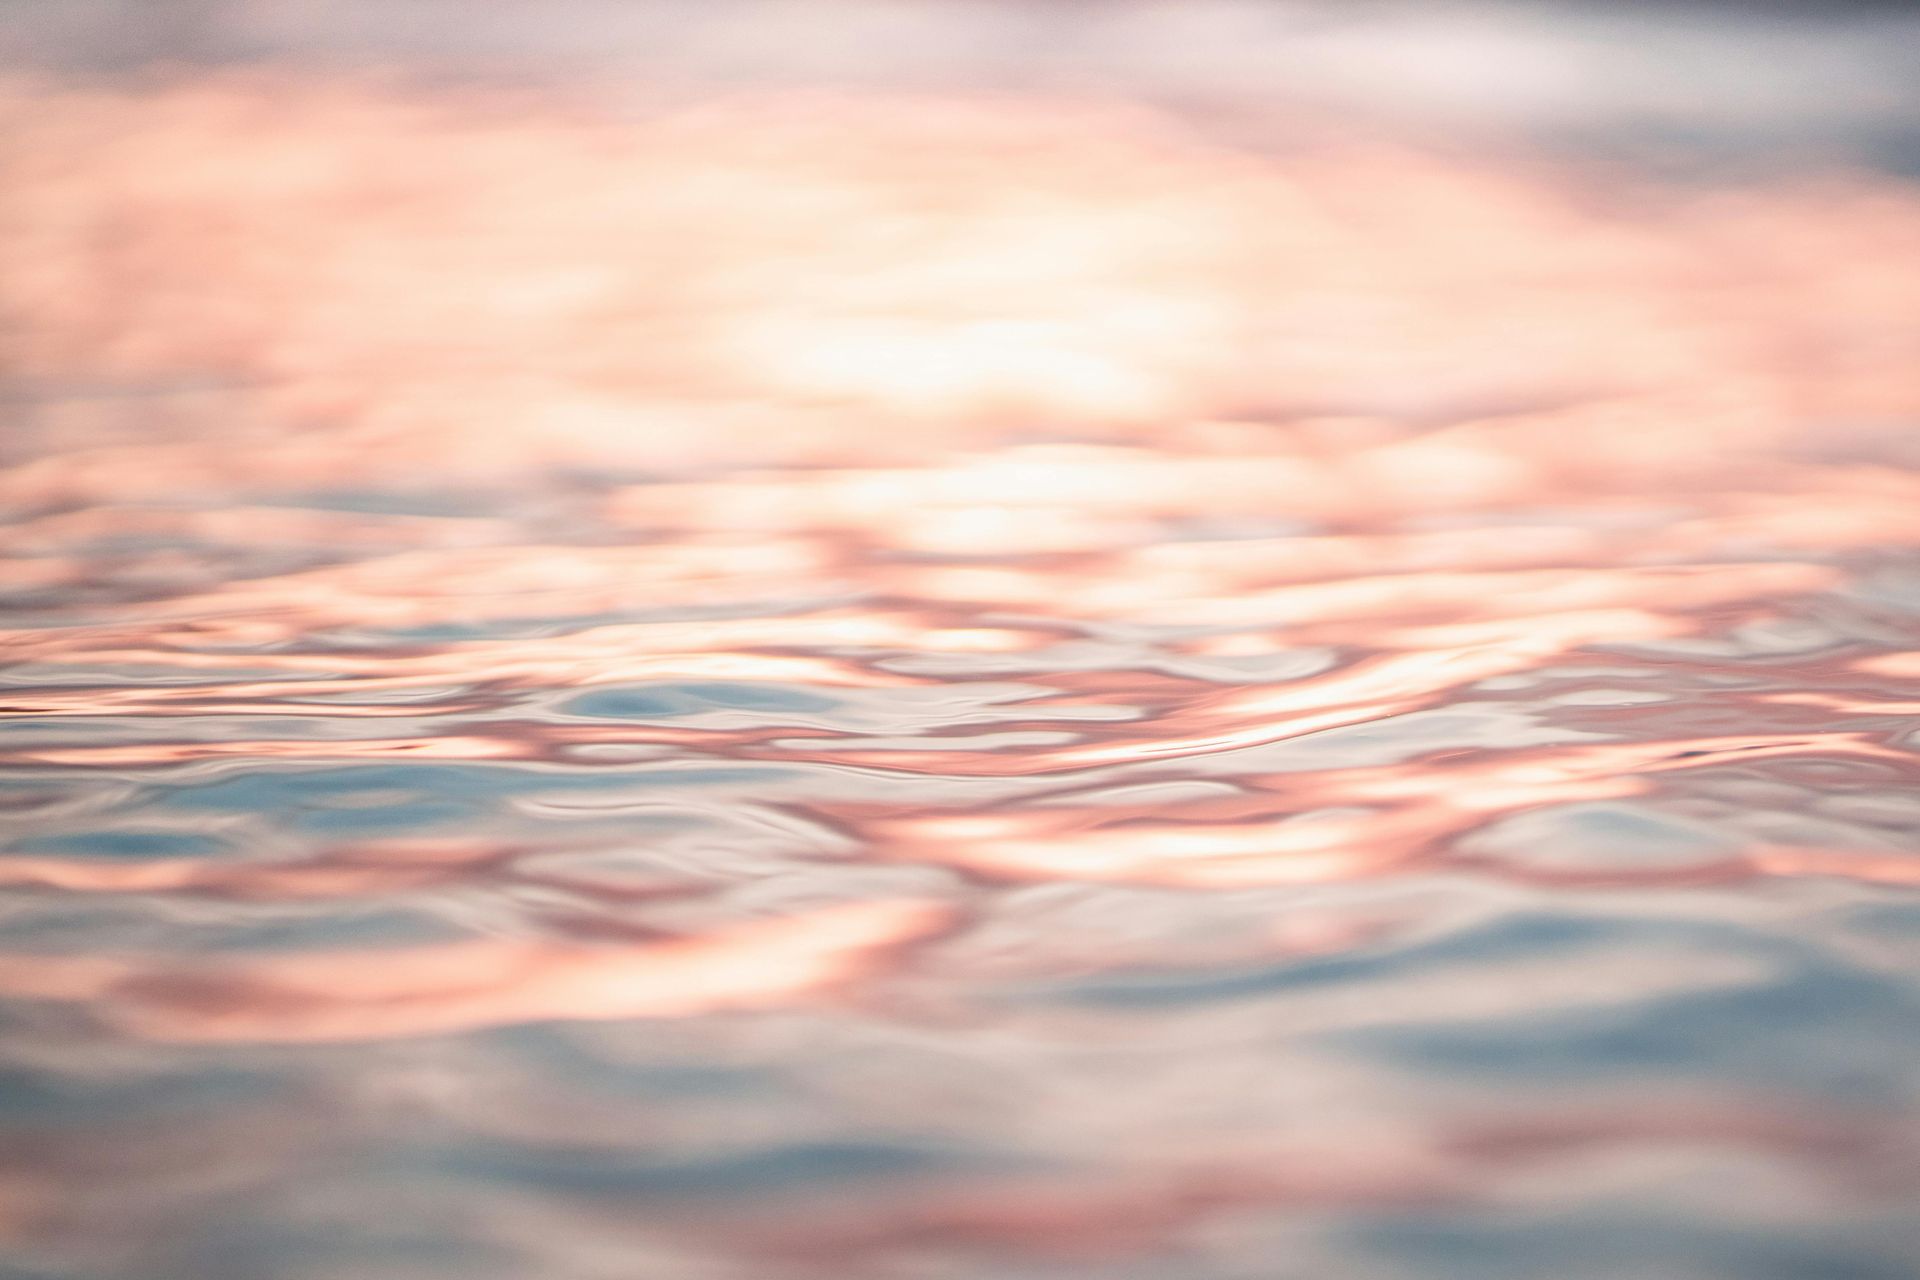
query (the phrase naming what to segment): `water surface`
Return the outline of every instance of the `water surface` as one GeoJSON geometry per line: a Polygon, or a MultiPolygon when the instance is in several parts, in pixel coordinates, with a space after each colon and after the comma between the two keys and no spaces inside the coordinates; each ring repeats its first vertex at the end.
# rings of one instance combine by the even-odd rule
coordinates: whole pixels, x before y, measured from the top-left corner
{"type": "Polygon", "coordinates": [[[476,93],[240,79],[134,90],[36,85],[9,102],[20,258],[0,276],[17,341],[1,470],[0,794],[0,1273],[25,1280],[925,1277],[929,1280],[1496,1280],[1501,1277],[1894,1280],[1920,1267],[1920,906],[1919,197],[1890,179],[1833,174],[1700,190],[1308,131],[1262,149],[1112,103],[787,97],[600,112],[476,93]]]}

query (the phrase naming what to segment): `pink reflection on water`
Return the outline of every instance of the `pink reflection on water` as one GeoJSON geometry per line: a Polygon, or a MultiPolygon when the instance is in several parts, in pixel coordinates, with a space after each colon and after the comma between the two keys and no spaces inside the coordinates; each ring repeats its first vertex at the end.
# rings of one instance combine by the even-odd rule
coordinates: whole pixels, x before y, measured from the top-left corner
{"type": "MultiPolygon", "coordinates": [[[[883,1065],[849,1116],[1019,1147],[1070,1172],[925,1178],[796,1213],[781,1199],[684,1224],[724,1255],[862,1264],[921,1249],[1132,1260],[1255,1212],[1512,1202],[1541,1168],[1670,1143],[1775,1157],[1848,1188],[1879,1170],[1859,1119],[1746,1084],[1711,1098],[1684,1084],[1482,1102],[1264,1030],[1267,1011],[1174,1014],[1200,1068],[1152,1058],[1117,1014],[1025,1006],[990,978],[1121,979],[1383,950],[1457,918],[1366,896],[1439,882],[1508,906],[1762,922],[1784,901],[1814,920],[1918,883],[1901,795],[1914,781],[1911,621],[1880,573],[1920,547],[1911,424],[1920,413],[1920,196],[1894,178],[1847,175],[1689,191],[1510,156],[1455,157],[1315,125],[1262,149],[1110,101],[764,95],[678,107],[238,75],[134,89],[17,83],[0,96],[15,189],[0,277],[18,432],[0,448],[0,586],[24,613],[0,633],[23,844],[0,857],[0,882],[26,903],[132,908],[180,932],[389,906],[456,927],[457,940],[192,952],[144,943],[0,955],[0,993],[72,1015],[112,1049],[409,1042],[536,1023],[619,1025],[750,1011],[855,1076],[872,1028],[995,1071],[963,1107],[931,1073],[883,1065]],[[1574,818],[1596,812],[1716,834],[1668,863],[1579,850],[1574,818]],[[181,811],[230,780],[337,780],[353,785],[181,811]],[[218,840],[163,857],[109,852],[148,829],[218,840]],[[1280,1086],[1345,1106],[1317,1133],[1298,1104],[1252,1106],[1280,1086]],[[416,795],[436,774],[478,779],[441,818],[416,795]],[[425,835],[328,824],[365,815],[448,824],[425,835]],[[366,496],[449,500],[429,511],[353,511],[366,496]],[[555,801],[553,780],[623,783],[555,801]]],[[[1615,953],[1534,956],[1272,1007],[1299,1019],[1557,1017],[1764,981],[1781,961],[1624,942],[1615,953]]],[[[565,1151],[646,1148],[675,1116],[618,1128],[619,1103],[536,1082],[469,1128],[565,1151]]],[[[28,1239],[58,1200],[25,1174],[28,1239]]],[[[618,1195],[576,1211],[636,1231],[618,1195]]],[[[1892,945],[1847,938],[1866,973],[1892,945]]]]}
{"type": "Polygon", "coordinates": [[[877,950],[926,934],[945,920],[945,912],[931,903],[877,901],[835,907],[785,919],[751,923],[690,940],[624,947],[505,938],[402,950],[307,955],[250,961],[238,966],[155,970],[137,960],[10,957],[0,984],[15,995],[94,1000],[113,1010],[112,1020],[132,1034],[164,1040],[282,1042],[377,1039],[555,1019],[614,1019],[687,1016],[715,1010],[780,1004],[857,975],[877,950]]]}

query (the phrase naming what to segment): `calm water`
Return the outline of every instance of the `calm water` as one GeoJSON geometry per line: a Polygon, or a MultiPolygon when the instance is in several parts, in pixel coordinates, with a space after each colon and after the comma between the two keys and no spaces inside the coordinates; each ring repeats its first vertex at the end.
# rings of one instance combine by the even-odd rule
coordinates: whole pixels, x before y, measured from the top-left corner
{"type": "Polygon", "coordinates": [[[583,118],[330,85],[132,93],[39,88],[9,102],[27,255],[0,277],[20,338],[0,465],[5,723],[0,724],[0,1232],[6,1280],[858,1280],[1695,1280],[1898,1280],[1920,1269],[1920,378],[1920,196],[1886,178],[1671,191],[1353,141],[1251,151],[1121,109],[791,101],[583,118]]]}

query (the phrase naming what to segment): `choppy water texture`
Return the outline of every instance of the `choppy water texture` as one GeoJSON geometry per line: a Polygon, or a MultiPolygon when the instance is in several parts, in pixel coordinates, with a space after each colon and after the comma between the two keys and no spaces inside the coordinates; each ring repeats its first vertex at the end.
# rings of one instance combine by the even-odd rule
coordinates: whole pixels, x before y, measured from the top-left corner
{"type": "Polygon", "coordinates": [[[923,1277],[927,1280],[1897,1279],[1920,1267],[1920,751],[1920,196],[1889,179],[1834,175],[1678,189],[1503,157],[1473,159],[1306,129],[1261,143],[1097,103],[805,98],[584,109],[522,97],[247,79],[145,91],[22,85],[7,102],[9,379],[0,471],[5,843],[0,858],[0,1274],[21,1280],[630,1280],[923,1277]]]}

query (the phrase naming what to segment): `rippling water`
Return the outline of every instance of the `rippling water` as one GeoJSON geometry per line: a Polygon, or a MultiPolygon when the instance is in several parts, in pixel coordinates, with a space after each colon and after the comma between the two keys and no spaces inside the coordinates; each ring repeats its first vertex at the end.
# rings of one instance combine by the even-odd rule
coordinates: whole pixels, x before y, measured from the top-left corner
{"type": "Polygon", "coordinates": [[[1895,1280],[1920,1266],[1920,738],[1920,194],[1857,174],[1691,189],[1309,131],[1258,145],[1112,104],[796,98],[592,111],[518,97],[248,79],[139,90],[28,85],[9,97],[11,367],[0,473],[5,845],[0,857],[0,1232],[9,1280],[922,1277],[945,1280],[1610,1277],[1895,1280]]]}

